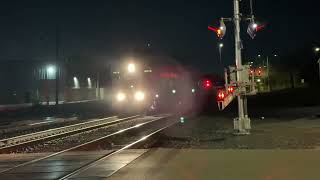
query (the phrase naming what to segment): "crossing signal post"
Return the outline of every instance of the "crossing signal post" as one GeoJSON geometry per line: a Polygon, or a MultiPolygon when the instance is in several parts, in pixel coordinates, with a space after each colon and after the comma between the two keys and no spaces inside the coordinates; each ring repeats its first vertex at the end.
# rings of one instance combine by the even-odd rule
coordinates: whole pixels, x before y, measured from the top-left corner
{"type": "Polygon", "coordinates": [[[233,0],[234,10],[234,14],[233,18],[222,18],[220,22],[220,27],[216,28],[209,26],[208,29],[214,31],[221,40],[225,35],[226,27],[223,20],[233,21],[234,25],[235,49],[235,67],[230,68],[230,73],[229,78],[226,78],[225,90],[218,92],[217,98],[219,109],[222,110],[229,104],[230,104],[233,99],[237,98],[238,102],[238,117],[234,119],[234,129],[236,135],[246,135],[250,134],[251,125],[250,120],[247,109],[247,94],[255,94],[254,87],[254,82],[252,82],[253,76],[254,78],[254,73],[252,73],[250,82],[250,68],[242,65],[241,52],[243,46],[240,35],[240,23],[242,19],[249,20],[250,22],[247,31],[248,34],[253,40],[256,36],[257,32],[264,27],[255,23],[252,6],[252,1],[250,1],[251,9],[251,18],[243,18],[240,12],[239,6],[240,0],[233,0]],[[231,81],[227,83],[228,79],[231,81]],[[230,88],[233,87],[234,89],[230,88]]]}

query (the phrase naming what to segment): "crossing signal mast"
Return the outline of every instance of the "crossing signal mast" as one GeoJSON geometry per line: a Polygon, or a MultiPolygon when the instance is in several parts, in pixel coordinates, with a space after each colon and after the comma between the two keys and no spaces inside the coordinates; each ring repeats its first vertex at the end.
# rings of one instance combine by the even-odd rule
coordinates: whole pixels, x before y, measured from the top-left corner
{"type": "Polygon", "coordinates": [[[208,29],[215,32],[217,34],[218,38],[222,39],[225,35],[226,31],[225,21],[229,21],[234,23],[235,51],[235,67],[229,67],[229,74],[227,69],[225,72],[225,90],[218,91],[217,99],[218,105],[220,110],[222,110],[230,104],[233,100],[233,99],[237,98],[238,102],[238,117],[234,119],[234,129],[236,135],[250,135],[251,124],[247,109],[247,96],[256,94],[255,86],[254,81],[254,77],[250,76],[251,72],[250,67],[242,65],[241,52],[243,46],[240,35],[240,22],[244,20],[249,22],[247,32],[249,36],[253,39],[255,38],[258,31],[265,27],[255,23],[255,18],[253,14],[252,0],[250,0],[251,12],[250,17],[243,17],[240,12],[239,5],[241,0],[233,0],[234,10],[234,18],[221,18],[219,29],[208,25],[208,29]]]}

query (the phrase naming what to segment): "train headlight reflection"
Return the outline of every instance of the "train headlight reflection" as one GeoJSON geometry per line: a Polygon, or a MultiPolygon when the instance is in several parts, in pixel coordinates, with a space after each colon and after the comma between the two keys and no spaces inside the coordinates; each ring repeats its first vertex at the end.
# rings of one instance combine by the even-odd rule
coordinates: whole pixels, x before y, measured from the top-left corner
{"type": "Polygon", "coordinates": [[[126,99],[126,95],[124,93],[120,92],[116,95],[116,98],[119,103],[120,102],[124,101],[126,99]]]}
{"type": "Polygon", "coordinates": [[[145,94],[141,91],[137,91],[134,96],[135,100],[138,101],[143,101],[145,98],[145,94]]]}

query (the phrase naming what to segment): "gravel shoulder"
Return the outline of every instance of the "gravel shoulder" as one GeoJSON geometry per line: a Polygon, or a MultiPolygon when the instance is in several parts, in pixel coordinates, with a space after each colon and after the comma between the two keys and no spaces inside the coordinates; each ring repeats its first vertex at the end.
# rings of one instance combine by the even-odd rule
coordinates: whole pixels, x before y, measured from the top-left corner
{"type": "MultiPolygon", "coordinates": [[[[232,118],[218,115],[212,116],[202,116],[192,119],[188,119],[183,123],[181,123],[167,130],[161,135],[157,144],[158,147],[173,148],[223,149],[320,149],[320,118],[312,115],[303,117],[298,116],[296,117],[288,117],[284,116],[281,118],[271,116],[260,119],[256,118],[252,119],[252,126],[251,135],[247,136],[233,136],[233,123],[232,118]]],[[[299,111],[300,109],[295,108],[291,111],[299,111]]],[[[305,111],[305,109],[301,109],[301,111],[305,111]]]]}

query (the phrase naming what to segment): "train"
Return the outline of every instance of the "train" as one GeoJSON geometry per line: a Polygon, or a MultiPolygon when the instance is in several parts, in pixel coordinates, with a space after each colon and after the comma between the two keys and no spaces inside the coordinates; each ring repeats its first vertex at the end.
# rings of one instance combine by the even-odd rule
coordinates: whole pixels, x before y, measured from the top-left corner
{"type": "Polygon", "coordinates": [[[211,76],[205,76],[195,73],[181,65],[159,65],[154,66],[146,65],[141,62],[133,61],[128,61],[113,69],[112,84],[112,106],[113,110],[123,113],[130,113],[134,112],[147,114],[160,113],[185,113],[198,110],[209,103],[215,104],[214,98],[217,87],[221,86],[221,78],[215,78],[211,76]]]}

